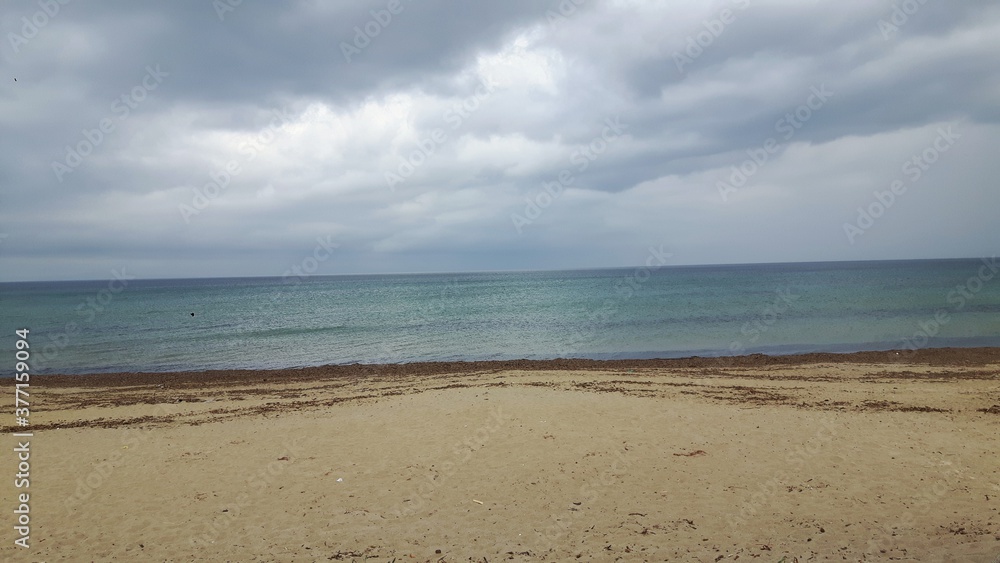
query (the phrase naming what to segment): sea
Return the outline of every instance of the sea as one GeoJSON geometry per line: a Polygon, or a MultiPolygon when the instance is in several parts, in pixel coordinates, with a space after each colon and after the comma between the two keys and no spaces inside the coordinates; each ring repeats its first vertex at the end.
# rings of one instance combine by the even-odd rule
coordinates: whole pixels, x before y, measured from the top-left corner
{"type": "Polygon", "coordinates": [[[0,283],[0,348],[7,351],[0,375],[13,375],[17,330],[27,329],[32,373],[75,373],[288,368],[333,364],[572,358],[602,359],[712,357],[759,353],[780,354],[959,347],[1000,346],[1000,274],[996,258],[980,259],[648,267],[597,270],[193,279],[136,279],[112,274],[102,281],[0,283]]]}

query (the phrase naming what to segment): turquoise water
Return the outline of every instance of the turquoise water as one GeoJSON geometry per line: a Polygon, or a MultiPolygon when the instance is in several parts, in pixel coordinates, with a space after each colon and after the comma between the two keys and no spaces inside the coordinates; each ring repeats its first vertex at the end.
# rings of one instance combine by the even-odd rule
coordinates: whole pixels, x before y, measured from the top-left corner
{"type": "Polygon", "coordinates": [[[0,364],[13,367],[15,329],[29,328],[33,370],[42,373],[197,370],[219,368],[277,368],[327,364],[568,357],[635,358],[762,353],[834,352],[941,346],[1000,346],[1000,273],[993,273],[991,259],[680,267],[575,271],[313,277],[302,279],[265,278],[115,281],[0,283],[1,342],[11,361],[0,364]]]}

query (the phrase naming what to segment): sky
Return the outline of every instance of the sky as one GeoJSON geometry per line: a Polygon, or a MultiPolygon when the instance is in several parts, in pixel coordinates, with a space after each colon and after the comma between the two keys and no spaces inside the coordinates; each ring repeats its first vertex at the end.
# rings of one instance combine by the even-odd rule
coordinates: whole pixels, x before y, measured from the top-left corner
{"type": "Polygon", "coordinates": [[[1000,4],[990,0],[772,0],[666,1],[523,0],[447,2],[410,0],[265,2],[248,0],[160,1],[5,0],[0,8],[4,75],[0,88],[0,281],[106,279],[116,271],[140,278],[279,276],[295,267],[308,274],[530,270],[641,266],[653,252],[675,265],[977,257],[997,254],[1000,197],[1000,4]]]}

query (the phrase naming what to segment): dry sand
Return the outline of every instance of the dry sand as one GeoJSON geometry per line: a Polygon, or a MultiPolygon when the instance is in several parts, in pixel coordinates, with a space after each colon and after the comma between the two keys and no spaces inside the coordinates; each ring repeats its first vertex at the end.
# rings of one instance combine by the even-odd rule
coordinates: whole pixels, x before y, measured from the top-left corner
{"type": "Polygon", "coordinates": [[[210,372],[191,374],[125,374],[32,378],[31,499],[30,550],[14,547],[14,428],[9,426],[2,503],[9,525],[0,558],[13,561],[602,561],[996,561],[1000,547],[1000,349],[924,351],[910,358],[884,353],[741,358],[726,364],[705,360],[593,362],[573,361],[328,367],[276,372],[210,372]]]}

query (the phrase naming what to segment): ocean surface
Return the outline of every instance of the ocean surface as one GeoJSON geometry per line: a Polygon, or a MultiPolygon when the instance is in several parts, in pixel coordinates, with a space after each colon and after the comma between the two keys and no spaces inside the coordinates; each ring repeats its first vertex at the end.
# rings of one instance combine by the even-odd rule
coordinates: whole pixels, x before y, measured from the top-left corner
{"type": "Polygon", "coordinates": [[[840,352],[952,346],[1000,346],[1000,276],[994,259],[816,263],[611,269],[576,271],[217,279],[119,280],[10,283],[0,284],[0,345],[8,356],[0,375],[12,375],[16,329],[28,328],[33,373],[202,370],[221,368],[281,368],[330,364],[575,357],[602,359],[732,355],[754,353],[782,354],[821,351],[840,352]]]}

